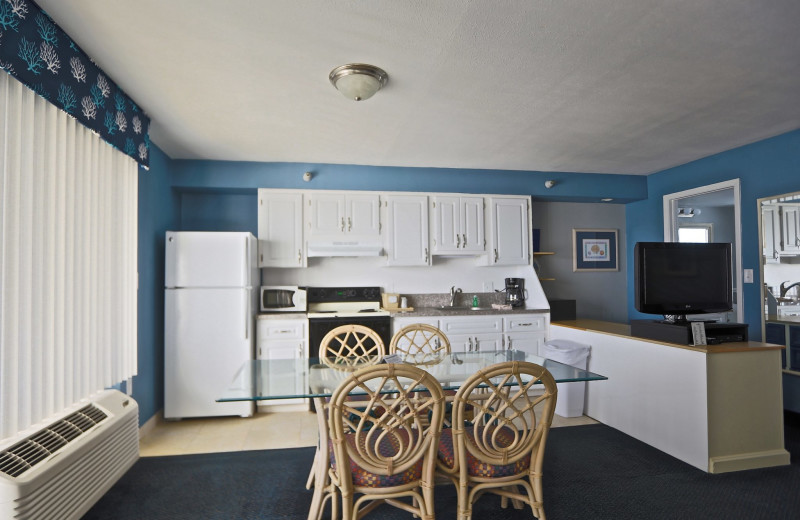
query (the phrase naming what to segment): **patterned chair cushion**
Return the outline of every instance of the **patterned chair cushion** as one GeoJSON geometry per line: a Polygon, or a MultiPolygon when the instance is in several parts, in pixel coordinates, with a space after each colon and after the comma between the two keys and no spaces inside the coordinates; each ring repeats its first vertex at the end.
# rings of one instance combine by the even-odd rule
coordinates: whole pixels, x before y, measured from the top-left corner
{"type": "MultiPolygon", "coordinates": [[[[530,457],[525,457],[515,463],[504,465],[492,465],[477,460],[468,450],[466,454],[467,462],[467,471],[470,476],[489,478],[493,478],[517,475],[528,470],[530,465],[530,457]]],[[[453,440],[452,429],[447,428],[442,430],[438,453],[438,458],[443,464],[452,469],[455,463],[455,454],[453,440]]],[[[510,428],[503,426],[498,434],[498,442],[500,446],[508,446],[513,442],[514,434],[510,428]]],[[[474,444],[474,434],[472,426],[466,428],[466,434],[468,441],[474,444]]],[[[494,428],[494,425],[487,428],[494,428]]]]}
{"type": "MultiPolygon", "coordinates": [[[[354,486],[374,488],[389,487],[410,483],[421,478],[423,465],[423,458],[404,472],[391,475],[381,475],[370,472],[360,467],[351,458],[350,465],[354,486]]],[[[399,442],[396,437],[389,435],[382,439],[378,448],[379,453],[383,456],[390,457],[398,453],[399,442]]],[[[332,441],[329,441],[329,454],[331,467],[335,470],[336,464],[332,441]]],[[[346,441],[351,448],[355,450],[356,438],[355,434],[346,435],[346,441]]],[[[403,439],[407,445],[407,435],[402,430],[397,432],[403,439]]],[[[360,439],[362,446],[367,442],[363,434],[360,439]]]]}

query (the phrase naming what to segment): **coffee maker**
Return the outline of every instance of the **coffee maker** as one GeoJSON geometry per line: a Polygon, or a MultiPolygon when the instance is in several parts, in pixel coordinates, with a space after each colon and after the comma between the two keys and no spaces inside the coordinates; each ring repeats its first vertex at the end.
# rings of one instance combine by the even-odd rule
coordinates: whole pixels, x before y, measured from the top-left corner
{"type": "Polygon", "coordinates": [[[506,294],[505,303],[509,304],[513,307],[519,307],[524,306],[524,302],[527,297],[524,287],[524,278],[505,278],[505,288],[504,290],[506,294]]]}

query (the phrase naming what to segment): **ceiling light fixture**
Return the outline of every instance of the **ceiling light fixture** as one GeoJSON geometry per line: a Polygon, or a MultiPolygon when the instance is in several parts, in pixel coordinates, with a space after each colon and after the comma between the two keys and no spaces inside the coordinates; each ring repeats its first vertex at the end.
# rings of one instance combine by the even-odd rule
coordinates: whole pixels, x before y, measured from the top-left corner
{"type": "Polygon", "coordinates": [[[547,189],[549,189],[556,185],[556,181],[552,180],[546,180],[544,184],[547,189]]]}
{"type": "Polygon", "coordinates": [[[679,208],[678,210],[677,217],[682,218],[691,218],[695,216],[695,210],[691,208],[679,208]]]}
{"type": "Polygon", "coordinates": [[[302,177],[303,181],[308,182],[312,179],[312,173],[307,171],[307,172],[304,173],[302,177]]]}
{"type": "Polygon", "coordinates": [[[347,98],[359,101],[365,100],[371,97],[387,83],[388,79],[388,74],[380,68],[366,64],[355,63],[340,66],[335,68],[330,72],[329,77],[330,82],[347,98]]]}

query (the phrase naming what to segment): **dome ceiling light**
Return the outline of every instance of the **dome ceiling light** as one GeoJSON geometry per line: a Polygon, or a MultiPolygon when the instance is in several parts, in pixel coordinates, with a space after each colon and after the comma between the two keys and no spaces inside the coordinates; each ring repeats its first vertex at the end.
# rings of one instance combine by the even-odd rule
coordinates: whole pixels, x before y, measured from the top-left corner
{"type": "Polygon", "coordinates": [[[346,97],[358,101],[366,100],[371,97],[387,83],[388,79],[388,74],[380,68],[366,64],[355,63],[340,66],[333,69],[329,75],[330,82],[346,97]]]}

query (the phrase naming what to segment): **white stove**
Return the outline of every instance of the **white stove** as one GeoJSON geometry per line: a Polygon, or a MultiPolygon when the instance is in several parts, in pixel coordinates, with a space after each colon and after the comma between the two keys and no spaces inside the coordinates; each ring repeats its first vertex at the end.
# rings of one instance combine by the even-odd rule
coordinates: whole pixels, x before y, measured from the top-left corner
{"type": "Polygon", "coordinates": [[[325,334],[337,326],[349,324],[356,324],[365,326],[375,330],[384,342],[387,349],[391,338],[391,320],[389,312],[381,308],[381,287],[307,287],[307,315],[309,323],[309,337],[312,353],[318,352],[318,345],[325,334]]]}

